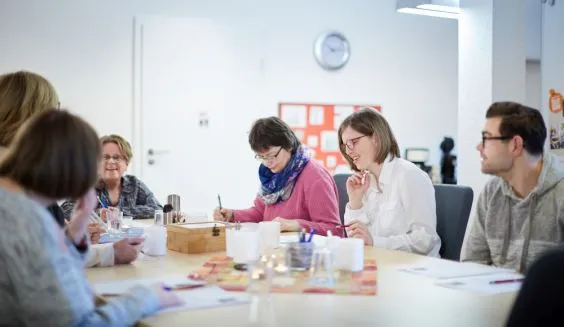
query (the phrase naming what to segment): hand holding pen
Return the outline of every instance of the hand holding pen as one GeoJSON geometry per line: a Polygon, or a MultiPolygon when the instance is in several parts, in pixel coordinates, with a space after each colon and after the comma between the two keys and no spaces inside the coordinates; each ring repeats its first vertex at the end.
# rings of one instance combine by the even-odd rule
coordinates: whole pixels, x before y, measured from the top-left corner
{"type": "Polygon", "coordinates": [[[230,209],[226,209],[222,207],[221,198],[219,194],[218,196],[218,206],[214,211],[213,216],[214,220],[220,221],[231,222],[233,219],[233,210],[230,209]]]}

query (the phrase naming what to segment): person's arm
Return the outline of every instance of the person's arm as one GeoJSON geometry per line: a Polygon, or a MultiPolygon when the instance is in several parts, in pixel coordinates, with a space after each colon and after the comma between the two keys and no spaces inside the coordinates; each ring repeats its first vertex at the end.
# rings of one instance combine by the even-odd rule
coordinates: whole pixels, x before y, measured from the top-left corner
{"type": "Polygon", "coordinates": [[[342,236],[343,233],[341,228],[337,228],[340,223],[338,201],[335,186],[327,179],[318,179],[310,186],[304,194],[306,198],[307,208],[310,220],[300,219],[296,219],[301,228],[306,228],[306,230],[316,229],[316,234],[327,235],[327,231],[331,231],[335,236],[342,236]]]}
{"type": "Polygon", "coordinates": [[[424,172],[415,169],[407,171],[405,175],[401,177],[399,188],[400,203],[403,205],[405,216],[400,218],[407,220],[408,232],[404,234],[393,235],[388,237],[373,236],[373,244],[377,247],[382,247],[395,250],[399,250],[426,255],[435,247],[440,240],[436,232],[436,206],[434,190],[431,180],[424,172]]]}
{"type": "Polygon", "coordinates": [[[113,244],[109,243],[110,244],[98,244],[91,246],[85,259],[84,265],[86,268],[97,267],[107,267],[115,265],[115,253],[114,249],[113,244]]]}
{"type": "Polygon", "coordinates": [[[490,250],[487,241],[485,231],[485,220],[487,209],[487,198],[488,200],[487,191],[488,185],[486,185],[480,195],[477,204],[476,212],[474,217],[471,221],[463,242],[460,258],[462,262],[473,262],[488,265],[492,265],[492,260],[490,250]]]}
{"type": "Polygon", "coordinates": [[[244,222],[259,222],[263,220],[264,211],[266,206],[257,196],[254,201],[254,206],[248,209],[237,210],[233,210],[233,217],[232,221],[237,222],[235,221],[244,222]]]}
{"type": "Polygon", "coordinates": [[[136,178],[137,190],[135,199],[131,199],[129,200],[135,203],[129,203],[129,206],[122,208],[124,216],[131,216],[134,218],[149,218],[154,216],[155,210],[160,210],[163,208],[155,196],[149,188],[143,182],[136,178]]]}
{"type": "Polygon", "coordinates": [[[82,267],[78,267],[69,255],[76,250],[66,247],[63,231],[56,226],[51,217],[36,216],[30,217],[38,222],[30,225],[26,219],[17,219],[9,228],[5,228],[0,239],[0,260],[5,274],[9,279],[9,288],[2,296],[9,303],[14,303],[18,324],[26,325],[57,326],[110,326],[133,325],[136,321],[158,310],[160,303],[157,294],[147,287],[135,287],[124,295],[111,300],[106,304],[98,307],[94,306],[94,297],[89,288],[82,267]]]}

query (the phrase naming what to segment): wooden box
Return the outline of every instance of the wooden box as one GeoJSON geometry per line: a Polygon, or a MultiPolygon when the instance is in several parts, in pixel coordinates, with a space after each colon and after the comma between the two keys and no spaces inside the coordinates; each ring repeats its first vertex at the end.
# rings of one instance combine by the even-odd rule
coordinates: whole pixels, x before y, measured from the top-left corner
{"type": "Polygon", "coordinates": [[[225,225],[214,223],[199,223],[197,224],[178,224],[166,225],[167,233],[167,249],[178,252],[192,254],[212,252],[221,252],[226,250],[226,244],[225,225]]]}

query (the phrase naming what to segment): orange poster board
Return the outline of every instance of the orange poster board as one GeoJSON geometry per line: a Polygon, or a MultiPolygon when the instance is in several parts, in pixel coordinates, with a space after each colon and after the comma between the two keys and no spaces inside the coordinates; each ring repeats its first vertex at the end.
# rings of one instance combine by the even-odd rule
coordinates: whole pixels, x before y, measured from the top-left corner
{"type": "Polygon", "coordinates": [[[338,144],[338,129],[340,124],[346,117],[354,112],[367,107],[382,112],[381,105],[351,105],[327,104],[286,103],[279,103],[279,117],[289,125],[303,144],[305,144],[313,153],[313,157],[317,160],[332,174],[343,171],[349,171],[350,169],[345,159],[341,155],[338,144]]]}

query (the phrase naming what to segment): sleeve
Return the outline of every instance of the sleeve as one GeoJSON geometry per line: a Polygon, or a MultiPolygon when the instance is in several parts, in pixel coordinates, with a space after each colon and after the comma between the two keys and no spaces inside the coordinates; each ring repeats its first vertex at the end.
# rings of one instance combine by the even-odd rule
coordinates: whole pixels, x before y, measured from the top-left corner
{"type": "Polygon", "coordinates": [[[159,202],[154,195],[150,190],[143,182],[136,178],[136,184],[138,188],[136,199],[133,200],[135,204],[131,203],[129,207],[122,208],[124,216],[131,216],[134,218],[146,218],[153,217],[156,210],[163,209],[159,202]]]}
{"type": "Polygon", "coordinates": [[[480,195],[477,204],[477,209],[473,220],[471,220],[469,228],[465,236],[461,251],[461,262],[472,262],[490,265],[492,264],[492,259],[485,233],[485,218],[487,210],[487,184],[486,186],[480,195]]]}
{"type": "MultiPolygon", "coordinates": [[[[158,297],[153,291],[145,287],[135,287],[126,294],[111,300],[106,304],[98,307],[94,307],[94,297],[87,283],[82,267],[77,266],[74,260],[69,257],[69,249],[65,245],[63,231],[56,229],[51,217],[44,217],[43,223],[36,227],[31,227],[23,222],[16,228],[13,224],[10,234],[5,234],[0,238],[1,254],[0,259],[10,286],[10,292],[3,294],[2,298],[11,297],[7,302],[16,304],[15,309],[19,324],[26,325],[57,326],[111,326],[132,325],[141,318],[157,311],[159,307],[158,297]],[[46,225],[47,219],[51,219],[52,226],[46,225]]],[[[43,217],[29,217],[39,219],[43,217]]]]}
{"type": "Polygon", "coordinates": [[[85,268],[98,267],[107,267],[115,265],[115,254],[112,242],[109,244],[98,244],[91,246],[86,256],[84,264],[85,268]]]}
{"type": "Polygon", "coordinates": [[[394,235],[387,237],[373,237],[374,246],[379,247],[383,247],[394,250],[399,250],[426,255],[430,253],[440,240],[436,231],[436,206],[434,189],[431,181],[429,177],[421,171],[413,169],[406,172],[400,183],[400,201],[404,209],[408,227],[408,232],[404,234],[394,235]]]}
{"type": "Polygon", "coordinates": [[[311,220],[300,219],[296,219],[300,225],[300,226],[309,230],[315,227],[316,234],[325,235],[330,231],[337,236],[342,236],[343,233],[341,228],[337,228],[340,223],[338,203],[338,199],[334,182],[331,183],[332,179],[326,178],[322,179],[319,179],[312,184],[304,194],[307,198],[305,201],[310,219],[311,220]]]}
{"type": "Polygon", "coordinates": [[[263,201],[257,196],[254,201],[254,206],[248,209],[236,210],[233,211],[233,220],[243,222],[259,222],[263,220],[264,212],[266,207],[263,201]]]}

